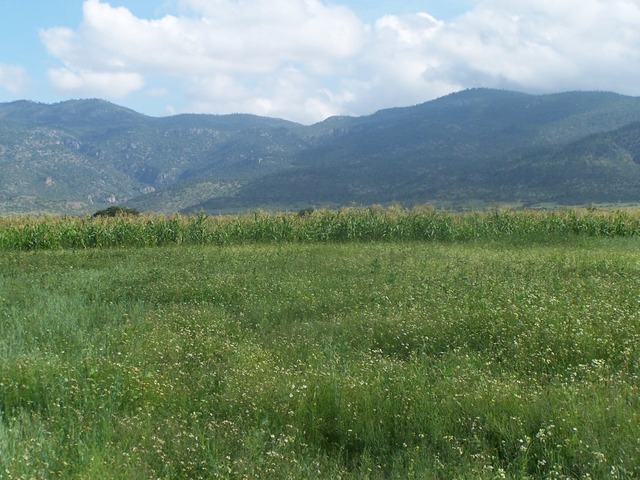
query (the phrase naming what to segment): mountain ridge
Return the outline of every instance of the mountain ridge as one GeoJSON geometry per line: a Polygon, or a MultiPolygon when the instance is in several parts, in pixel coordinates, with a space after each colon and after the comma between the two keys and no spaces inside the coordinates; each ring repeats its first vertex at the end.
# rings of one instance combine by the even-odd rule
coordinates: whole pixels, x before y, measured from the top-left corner
{"type": "Polygon", "coordinates": [[[566,92],[544,95],[489,89],[468,89],[410,107],[394,107],[359,117],[333,117],[309,126],[280,119],[244,114],[221,115],[185,114],[168,117],[151,117],[100,99],[72,100],[49,105],[26,101],[0,103],[0,213],[39,212],[82,214],[112,204],[123,204],[144,210],[163,212],[203,210],[215,213],[261,208],[290,209],[320,206],[400,202],[408,205],[422,203],[457,207],[498,201],[523,204],[547,203],[640,202],[639,130],[640,120],[640,99],[609,92],[566,92]]]}

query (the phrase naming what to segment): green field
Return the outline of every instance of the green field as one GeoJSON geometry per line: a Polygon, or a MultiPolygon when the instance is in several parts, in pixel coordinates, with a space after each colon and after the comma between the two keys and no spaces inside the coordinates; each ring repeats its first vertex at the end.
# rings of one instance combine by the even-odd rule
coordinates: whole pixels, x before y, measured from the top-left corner
{"type": "Polygon", "coordinates": [[[219,218],[7,219],[0,220],[0,479],[145,479],[252,478],[385,479],[544,479],[640,478],[640,212],[498,212],[451,214],[436,211],[364,210],[219,218]]]}

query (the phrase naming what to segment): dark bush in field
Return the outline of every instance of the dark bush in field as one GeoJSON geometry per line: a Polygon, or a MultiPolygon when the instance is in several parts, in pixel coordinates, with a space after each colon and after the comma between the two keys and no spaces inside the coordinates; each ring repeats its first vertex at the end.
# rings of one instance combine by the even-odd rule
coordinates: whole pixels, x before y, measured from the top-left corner
{"type": "Polygon", "coordinates": [[[112,206],[105,209],[95,212],[91,217],[99,217],[103,216],[107,217],[130,216],[137,216],[141,214],[137,209],[120,206],[112,206]]]}

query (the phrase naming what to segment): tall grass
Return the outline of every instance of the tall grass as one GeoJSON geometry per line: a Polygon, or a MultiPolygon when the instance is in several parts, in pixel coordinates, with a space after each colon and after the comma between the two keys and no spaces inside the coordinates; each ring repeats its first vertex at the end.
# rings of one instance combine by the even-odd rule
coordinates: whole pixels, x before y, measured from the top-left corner
{"type": "MultiPolygon", "coordinates": [[[[164,479],[197,478],[436,479],[631,479],[640,477],[640,262],[637,239],[581,239],[521,246],[510,242],[397,242],[235,245],[225,248],[207,246],[153,248],[5,251],[0,257],[0,478],[164,479]]],[[[248,226],[274,220],[260,216],[246,219],[248,226]]],[[[287,228],[280,217],[270,227],[287,228]]]]}
{"type": "Polygon", "coordinates": [[[547,211],[503,210],[496,209],[484,212],[453,213],[425,207],[411,209],[371,207],[335,210],[318,210],[310,212],[269,214],[264,212],[224,216],[154,216],[103,218],[51,217],[15,217],[0,220],[0,249],[25,250],[52,249],[75,249],[124,246],[132,247],[170,245],[233,245],[249,243],[322,242],[421,241],[425,240],[450,241],[488,240],[509,238],[515,241],[529,242],[537,239],[564,238],[576,236],[628,237],[640,234],[640,212],[636,210],[597,211],[592,209],[547,211]]]}

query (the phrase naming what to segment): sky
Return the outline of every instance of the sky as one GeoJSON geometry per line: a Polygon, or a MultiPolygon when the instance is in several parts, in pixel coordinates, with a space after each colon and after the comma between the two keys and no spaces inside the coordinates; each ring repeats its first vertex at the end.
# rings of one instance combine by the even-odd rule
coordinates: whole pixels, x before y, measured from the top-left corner
{"type": "Polygon", "coordinates": [[[633,96],[640,96],[640,0],[173,0],[0,0],[0,103],[21,99],[50,103],[77,98],[101,98],[155,117],[183,113],[250,113],[310,124],[334,115],[366,115],[383,108],[413,105],[468,88],[485,87],[522,91],[537,94],[574,90],[605,90],[633,96]]]}

